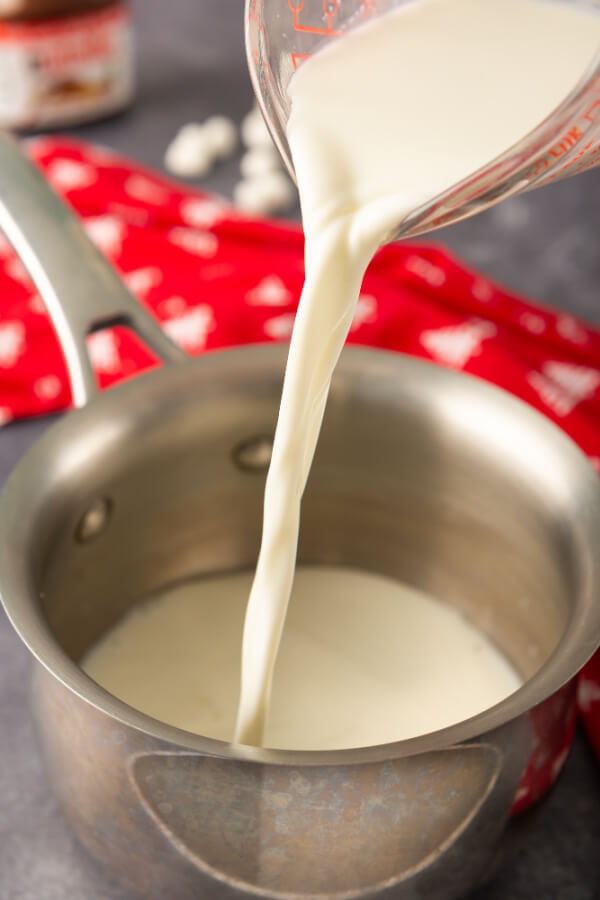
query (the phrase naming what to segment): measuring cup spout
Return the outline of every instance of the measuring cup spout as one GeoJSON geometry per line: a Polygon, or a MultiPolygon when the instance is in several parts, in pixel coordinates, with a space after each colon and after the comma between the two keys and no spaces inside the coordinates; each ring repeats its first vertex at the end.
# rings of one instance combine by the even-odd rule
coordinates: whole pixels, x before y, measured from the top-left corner
{"type": "Polygon", "coordinates": [[[38,169],[27,159],[14,139],[0,132],[0,227],[22,261],[46,306],[65,356],[70,378],[74,405],[83,407],[96,391],[96,381],[87,350],[86,336],[116,324],[133,328],[164,362],[178,362],[187,358],[185,353],[164,333],[157,322],[140,306],[111,265],[90,240],[74,215],[50,187],[38,169]]]}
{"type": "MultiPolygon", "coordinates": [[[[513,195],[564,178],[600,164],[600,54],[598,52],[579,82],[549,116],[520,140],[480,168],[414,210],[390,231],[389,240],[423,234],[469,217],[513,195]]],[[[291,104],[288,88],[295,72],[306,60],[333,41],[344,40],[344,36],[363,23],[405,5],[405,0],[346,0],[342,3],[324,3],[320,0],[246,0],[245,31],[248,66],[257,100],[274,141],[292,178],[295,174],[287,133],[291,104]]]]}

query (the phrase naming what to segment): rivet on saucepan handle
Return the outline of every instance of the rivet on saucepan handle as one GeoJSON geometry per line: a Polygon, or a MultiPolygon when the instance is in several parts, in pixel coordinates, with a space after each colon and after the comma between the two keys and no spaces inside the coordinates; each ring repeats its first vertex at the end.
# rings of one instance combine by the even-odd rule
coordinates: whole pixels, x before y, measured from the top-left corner
{"type": "Polygon", "coordinates": [[[86,337],[91,333],[116,325],[126,325],[134,329],[153,351],[165,362],[178,362],[186,359],[186,354],[168,338],[159,325],[138,303],[115,271],[89,239],[76,218],[49,186],[40,171],[24,156],[14,138],[0,132],[0,227],[20,258],[42,297],[57,333],[67,363],[75,406],[84,406],[96,391],[96,381],[86,347],[86,337]]]}
{"type": "Polygon", "coordinates": [[[112,501],[105,497],[98,497],[90,504],[85,512],[81,517],[75,530],[75,537],[78,543],[85,544],[89,543],[102,534],[105,530],[110,520],[113,506],[112,501]]]}
{"type": "Polygon", "coordinates": [[[270,464],[273,444],[273,438],[268,436],[257,436],[244,441],[238,444],[233,451],[233,459],[236,466],[243,471],[252,472],[266,472],[270,464]]]}

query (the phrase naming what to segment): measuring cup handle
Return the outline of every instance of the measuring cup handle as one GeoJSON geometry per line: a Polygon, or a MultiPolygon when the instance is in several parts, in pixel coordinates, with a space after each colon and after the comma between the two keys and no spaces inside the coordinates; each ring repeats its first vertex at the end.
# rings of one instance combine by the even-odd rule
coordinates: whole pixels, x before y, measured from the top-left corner
{"type": "Polygon", "coordinates": [[[178,362],[187,358],[183,350],[171,341],[158,324],[138,303],[116,272],[90,240],[74,215],[50,187],[41,173],[24,155],[15,140],[6,134],[0,133],[0,227],[20,258],[45,303],[65,356],[71,384],[74,406],[84,406],[98,389],[86,345],[86,336],[110,326],[123,325],[131,327],[164,362],[178,362]]]}

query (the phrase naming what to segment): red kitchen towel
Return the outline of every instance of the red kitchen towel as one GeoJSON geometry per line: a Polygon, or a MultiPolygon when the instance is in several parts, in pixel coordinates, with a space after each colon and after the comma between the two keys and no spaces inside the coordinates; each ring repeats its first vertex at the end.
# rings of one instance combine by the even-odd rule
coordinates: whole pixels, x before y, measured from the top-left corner
{"type": "MultiPolygon", "coordinates": [[[[133,293],[161,322],[169,335],[191,355],[242,343],[288,340],[303,280],[303,237],[299,226],[250,219],[237,213],[227,202],[173,183],[104,149],[69,141],[43,138],[29,144],[30,151],[53,185],[79,214],[90,237],[120,271],[133,293]]],[[[527,401],[561,426],[580,446],[600,472],[600,332],[569,315],[557,313],[525,301],[460,263],[440,247],[393,244],[380,250],[366,274],[349,341],[408,353],[485,378],[527,401]]],[[[70,405],[70,390],[62,354],[43,304],[23,268],[5,239],[0,242],[0,422],[62,409],[70,405]]],[[[515,807],[523,808],[549,788],[564,762],[575,724],[574,688],[567,688],[540,709],[540,719],[563,707],[573,711],[567,731],[559,729],[551,746],[537,747],[515,807]]],[[[152,358],[136,337],[121,328],[94,334],[89,340],[89,351],[102,388],[153,365],[152,358]]],[[[579,677],[579,708],[591,740],[600,759],[600,658],[598,654],[579,677]]]]}

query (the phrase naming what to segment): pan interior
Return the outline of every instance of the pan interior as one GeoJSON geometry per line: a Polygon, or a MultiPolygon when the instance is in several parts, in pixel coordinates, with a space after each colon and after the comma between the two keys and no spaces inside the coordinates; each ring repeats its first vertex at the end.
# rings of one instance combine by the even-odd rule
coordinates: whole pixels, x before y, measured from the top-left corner
{"type": "MultiPolygon", "coordinates": [[[[520,404],[477,381],[388,354],[354,350],[346,353],[335,377],[323,431],[303,505],[299,560],[310,564],[347,565],[392,576],[459,608],[492,640],[526,681],[546,663],[578,614],[590,579],[590,549],[581,516],[594,477],[577,450],[552,426],[520,404]]],[[[284,355],[274,348],[223,357],[150,375],[110,392],[60,425],[37,452],[44,464],[28,488],[36,498],[30,566],[42,620],[74,662],[132,607],[171,584],[208,574],[253,568],[259,545],[266,453],[276,420],[284,355]]]]}

